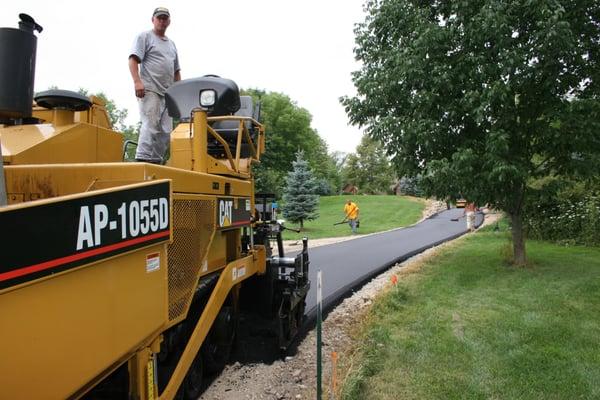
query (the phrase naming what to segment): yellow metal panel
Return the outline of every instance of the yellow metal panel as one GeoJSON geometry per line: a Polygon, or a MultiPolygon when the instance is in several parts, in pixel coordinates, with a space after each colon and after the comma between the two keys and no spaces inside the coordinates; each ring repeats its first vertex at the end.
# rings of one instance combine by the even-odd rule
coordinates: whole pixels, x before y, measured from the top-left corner
{"type": "Polygon", "coordinates": [[[144,163],[97,163],[90,164],[14,166],[5,166],[5,176],[8,194],[17,196],[16,202],[28,201],[34,198],[46,198],[117,186],[129,183],[160,179],[172,179],[172,192],[189,193],[199,193],[213,195],[225,195],[225,185],[229,184],[229,195],[250,197],[252,190],[252,182],[238,179],[211,175],[144,163]]]}
{"type": "Polygon", "coordinates": [[[82,123],[72,124],[57,127],[48,124],[32,125],[23,125],[5,128],[0,131],[0,140],[2,146],[4,162],[12,165],[61,163],[106,162],[117,162],[122,160],[121,156],[123,139],[121,134],[101,129],[99,134],[97,127],[82,123]],[[104,146],[103,150],[98,149],[98,145],[104,146]]]}
{"type": "Polygon", "coordinates": [[[250,179],[250,171],[251,159],[240,159],[238,168],[239,172],[235,173],[228,167],[229,161],[226,159],[216,159],[209,156],[210,163],[209,164],[209,173],[218,174],[230,175],[244,178],[246,179],[250,179]]]}
{"type": "Polygon", "coordinates": [[[190,125],[182,123],[177,126],[175,130],[171,134],[170,153],[170,157],[167,163],[168,166],[180,168],[186,170],[192,170],[192,161],[191,163],[192,155],[192,139],[190,136],[190,125]]]}
{"type": "Polygon", "coordinates": [[[167,269],[166,264],[166,244],[153,246],[66,273],[50,279],[0,295],[0,331],[3,335],[0,344],[0,387],[2,399],[18,399],[65,398],[77,390],[83,382],[88,382],[110,365],[136,349],[142,339],[149,339],[166,324],[167,269]],[[160,269],[150,272],[146,272],[146,255],[160,253],[160,269]]]}
{"type": "Polygon", "coordinates": [[[117,162],[122,161],[122,157],[124,138],[122,134],[106,129],[98,127],[97,130],[97,141],[95,162],[117,162]]]}
{"type": "MultiPolygon", "coordinates": [[[[70,118],[72,122],[83,122],[111,130],[112,126],[103,100],[95,96],[90,96],[90,99],[93,103],[91,108],[85,111],[76,112],[68,111],[70,113],[74,115],[70,118]]],[[[32,110],[32,117],[40,120],[46,123],[51,123],[57,125],[57,114],[66,110],[55,110],[43,108],[44,107],[35,106],[32,110]]]]}
{"type": "Polygon", "coordinates": [[[207,171],[207,135],[204,133],[207,132],[207,126],[206,111],[200,110],[202,111],[195,112],[193,116],[193,129],[194,133],[192,136],[192,170],[199,172],[206,173],[207,171]]]}

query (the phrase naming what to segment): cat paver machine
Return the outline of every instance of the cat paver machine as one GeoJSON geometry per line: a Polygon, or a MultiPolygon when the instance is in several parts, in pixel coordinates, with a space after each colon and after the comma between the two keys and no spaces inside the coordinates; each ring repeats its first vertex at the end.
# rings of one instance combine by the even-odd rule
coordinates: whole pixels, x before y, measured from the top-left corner
{"type": "Polygon", "coordinates": [[[304,315],[304,304],[309,285],[307,243],[296,257],[284,257],[282,248],[273,256],[270,244],[281,232],[279,224],[256,210],[252,169],[265,149],[265,134],[251,97],[241,96],[235,82],[213,75],[176,82],[166,94],[169,114],[178,122],[171,134],[170,157],[165,165],[124,161],[124,136],[113,130],[103,101],[65,90],[51,90],[33,95],[37,33],[43,29],[30,17],[21,13],[19,28],[0,28],[0,200],[0,399],[128,398],[133,399],[195,398],[200,394],[203,371],[216,371],[227,363],[241,312],[258,312],[274,326],[276,346],[284,350],[295,337],[304,315]]]}

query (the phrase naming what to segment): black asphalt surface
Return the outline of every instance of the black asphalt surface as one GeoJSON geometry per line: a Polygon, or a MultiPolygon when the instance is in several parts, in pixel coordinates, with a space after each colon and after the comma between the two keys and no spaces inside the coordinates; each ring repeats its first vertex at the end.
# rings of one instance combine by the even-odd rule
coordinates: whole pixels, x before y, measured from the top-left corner
{"type": "MultiPolygon", "coordinates": [[[[463,209],[450,209],[437,214],[415,225],[333,244],[311,248],[309,239],[310,277],[311,287],[306,300],[306,313],[308,321],[314,319],[316,315],[316,307],[317,271],[322,270],[322,283],[323,311],[327,311],[345,297],[372,278],[397,263],[405,260],[427,249],[458,237],[466,233],[466,221],[463,215],[463,209]]],[[[483,221],[483,214],[477,213],[476,226],[480,225],[483,221]]],[[[360,221],[364,225],[367,221],[360,221]]]]}

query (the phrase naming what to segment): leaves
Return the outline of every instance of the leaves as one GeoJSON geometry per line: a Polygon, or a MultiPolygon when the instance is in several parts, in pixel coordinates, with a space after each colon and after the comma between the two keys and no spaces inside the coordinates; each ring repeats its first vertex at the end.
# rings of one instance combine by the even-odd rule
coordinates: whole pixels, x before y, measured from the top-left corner
{"type": "Polygon", "coordinates": [[[368,194],[376,194],[387,193],[394,180],[395,176],[388,158],[382,145],[377,141],[372,139],[367,136],[363,136],[361,142],[357,147],[356,152],[348,155],[344,169],[344,175],[347,183],[352,184],[358,187],[361,193],[368,194]]]}
{"type": "Polygon", "coordinates": [[[469,1],[440,1],[374,0],[366,3],[366,20],[356,27],[356,57],[363,67],[352,75],[358,95],[341,99],[352,122],[365,127],[368,134],[384,144],[398,171],[413,176],[422,175],[427,194],[442,198],[455,196],[459,193],[480,204],[489,203],[517,215],[525,198],[528,180],[543,174],[561,172],[582,173],[585,165],[589,170],[600,154],[598,120],[600,88],[600,2],[589,0],[578,1],[540,0],[501,2],[493,0],[469,1]]]}
{"type": "Polygon", "coordinates": [[[273,193],[278,197],[280,196],[284,185],[285,176],[290,169],[298,151],[302,149],[305,158],[316,172],[316,176],[321,182],[322,191],[332,187],[336,188],[340,186],[340,177],[333,158],[328,154],[326,143],[310,125],[312,118],[311,114],[305,109],[300,107],[285,94],[273,92],[266,92],[254,89],[242,91],[254,97],[255,103],[261,102],[261,123],[265,124],[266,134],[266,152],[261,158],[261,162],[254,170],[256,178],[257,192],[273,193]]]}

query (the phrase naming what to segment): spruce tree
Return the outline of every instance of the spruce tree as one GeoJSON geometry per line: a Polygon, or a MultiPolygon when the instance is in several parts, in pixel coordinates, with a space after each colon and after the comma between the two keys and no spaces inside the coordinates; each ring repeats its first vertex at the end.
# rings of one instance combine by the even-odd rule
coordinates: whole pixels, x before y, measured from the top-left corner
{"type": "Polygon", "coordinates": [[[286,178],[286,186],[283,196],[284,203],[283,208],[283,216],[294,223],[299,223],[302,230],[303,224],[305,220],[312,220],[318,218],[318,205],[319,197],[316,193],[317,189],[317,183],[309,167],[308,163],[304,158],[304,152],[299,150],[296,154],[296,161],[292,162],[293,168],[288,174],[286,178]]]}

